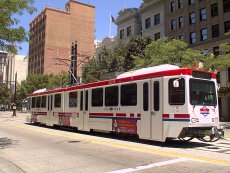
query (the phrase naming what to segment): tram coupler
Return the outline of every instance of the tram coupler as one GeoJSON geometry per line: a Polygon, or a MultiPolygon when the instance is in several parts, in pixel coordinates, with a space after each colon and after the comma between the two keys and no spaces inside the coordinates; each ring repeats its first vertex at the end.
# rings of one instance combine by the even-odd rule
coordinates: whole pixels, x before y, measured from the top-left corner
{"type": "Polygon", "coordinates": [[[220,138],[224,138],[224,131],[223,126],[219,126],[216,128],[218,135],[219,133],[220,138]]]}

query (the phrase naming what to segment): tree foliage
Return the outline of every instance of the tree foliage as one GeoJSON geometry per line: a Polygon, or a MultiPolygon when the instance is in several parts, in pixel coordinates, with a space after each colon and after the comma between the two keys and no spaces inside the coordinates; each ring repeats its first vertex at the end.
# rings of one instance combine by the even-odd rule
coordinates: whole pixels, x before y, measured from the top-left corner
{"type": "Polygon", "coordinates": [[[36,10],[32,5],[34,2],[34,0],[1,0],[0,3],[0,24],[1,22],[0,29],[0,50],[3,50],[16,54],[17,50],[16,44],[28,40],[27,35],[27,34],[24,27],[20,26],[20,21],[18,17],[21,16],[25,12],[27,12],[31,14],[36,10]]]}
{"type": "Polygon", "coordinates": [[[20,85],[17,86],[17,98],[18,102],[20,102],[27,97],[28,94],[33,92],[39,89],[47,88],[50,89],[63,86],[68,85],[69,81],[69,78],[67,73],[66,73],[63,72],[58,75],[54,75],[52,74],[48,75],[36,74],[31,74],[27,76],[26,80],[22,81],[20,85]]]}
{"type": "Polygon", "coordinates": [[[10,92],[7,86],[8,85],[3,83],[1,84],[0,85],[0,104],[9,104],[10,102],[10,92]]]}
{"type": "Polygon", "coordinates": [[[169,40],[168,38],[164,37],[163,37],[153,42],[145,48],[145,56],[140,57],[140,56],[135,57],[134,64],[135,62],[135,69],[154,66],[164,64],[169,64],[176,65],[182,67],[193,67],[195,62],[205,62],[208,57],[201,54],[201,52],[193,50],[190,48],[188,48],[188,44],[182,41],[173,39],[174,40],[169,40]]]}
{"type": "Polygon", "coordinates": [[[131,38],[129,42],[125,44],[120,43],[115,46],[113,50],[109,50],[104,47],[100,53],[101,55],[101,59],[97,61],[98,60],[92,59],[90,60],[84,72],[83,73],[83,83],[95,82],[96,81],[100,80],[100,76],[106,73],[117,72],[123,72],[128,71],[134,67],[134,57],[136,56],[143,57],[145,53],[144,51],[146,46],[151,43],[152,40],[147,36],[136,36],[132,38],[131,38]]]}
{"type": "Polygon", "coordinates": [[[222,43],[219,47],[219,53],[221,53],[217,56],[211,55],[209,59],[205,63],[207,67],[212,68],[213,68],[218,71],[219,70],[229,67],[230,67],[230,44],[226,43],[222,43]]]}

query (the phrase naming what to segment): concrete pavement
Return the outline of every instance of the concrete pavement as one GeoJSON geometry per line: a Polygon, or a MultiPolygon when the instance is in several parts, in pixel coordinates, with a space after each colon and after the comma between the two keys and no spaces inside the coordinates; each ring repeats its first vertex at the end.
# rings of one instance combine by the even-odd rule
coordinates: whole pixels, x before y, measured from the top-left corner
{"type": "MultiPolygon", "coordinates": [[[[16,116],[17,117],[13,117],[12,114],[13,116],[13,112],[11,111],[0,111],[0,116],[6,116],[10,117],[12,116],[12,118],[17,119],[15,120],[26,122],[26,121],[27,116],[31,115],[29,113],[21,112],[17,111],[16,116]]],[[[230,122],[220,122],[220,125],[223,126],[224,130],[224,138],[228,140],[230,140],[230,122]]]]}

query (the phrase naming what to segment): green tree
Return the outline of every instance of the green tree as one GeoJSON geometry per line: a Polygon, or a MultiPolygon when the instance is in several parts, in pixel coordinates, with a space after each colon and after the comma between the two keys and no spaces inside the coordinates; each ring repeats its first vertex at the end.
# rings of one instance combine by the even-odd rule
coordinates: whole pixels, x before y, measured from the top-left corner
{"type": "Polygon", "coordinates": [[[147,46],[152,42],[151,38],[148,36],[134,36],[136,37],[132,37],[125,47],[126,50],[123,55],[124,57],[124,63],[123,67],[124,71],[129,71],[129,70],[134,68],[135,64],[134,63],[134,57],[138,56],[139,57],[144,57],[145,55],[145,51],[144,51],[147,46]]]}
{"type": "Polygon", "coordinates": [[[103,69],[102,63],[101,63],[94,58],[92,59],[90,59],[82,75],[82,79],[83,81],[81,82],[86,83],[95,82],[99,80],[101,75],[106,73],[107,71],[104,67],[103,69]]]}
{"type": "Polygon", "coordinates": [[[27,12],[31,14],[36,10],[32,5],[34,2],[34,0],[1,0],[0,3],[0,24],[1,22],[0,29],[0,50],[4,50],[15,54],[17,53],[17,46],[19,46],[15,44],[19,44],[24,41],[28,41],[27,32],[26,34],[25,28],[19,25],[20,23],[19,17],[25,12],[27,12]]]}
{"type": "Polygon", "coordinates": [[[210,55],[210,59],[207,60],[205,64],[207,67],[212,68],[214,69],[212,70],[216,70],[218,71],[225,68],[230,67],[230,44],[226,43],[222,43],[219,47],[219,52],[220,54],[218,56],[210,55]]]}
{"type": "Polygon", "coordinates": [[[10,92],[7,86],[7,85],[2,83],[1,85],[0,83],[0,104],[9,104],[10,102],[10,92]]]}
{"type": "Polygon", "coordinates": [[[27,76],[26,80],[22,81],[20,85],[17,85],[17,102],[21,103],[20,102],[27,97],[27,95],[39,89],[48,88],[48,89],[60,87],[68,85],[69,80],[68,77],[68,73],[63,72],[57,75],[50,74],[50,75],[35,74],[31,74],[27,76]]]}
{"type": "Polygon", "coordinates": [[[113,50],[106,49],[105,46],[100,53],[102,55],[101,56],[100,60],[91,59],[88,64],[86,69],[83,73],[83,83],[87,83],[92,82],[99,81],[102,74],[114,72],[122,72],[127,71],[133,68],[134,66],[134,57],[137,56],[143,57],[145,54],[144,50],[147,45],[151,43],[152,40],[147,36],[141,37],[143,36],[136,36],[132,38],[131,38],[129,42],[126,44],[122,44],[120,43],[114,46],[113,50]]]}
{"type": "Polygon", "coordinates": [[[145,67],[149,67],[158,65],[163,64],[169,64],[176,65],[182,67],[193,67],[195,62],[205,62],[209,57],[205,56],[199,51],[193,50],[190,48],[188,48],[188,44],[179,40],[174,40],[176,39],[170,40],[164,36],[156,41],[153,42],[147,46],[145,50],[145,54],[143,57],[137,56],[134,61],[135,65],[135,69],[137,69],[145,67]]]}

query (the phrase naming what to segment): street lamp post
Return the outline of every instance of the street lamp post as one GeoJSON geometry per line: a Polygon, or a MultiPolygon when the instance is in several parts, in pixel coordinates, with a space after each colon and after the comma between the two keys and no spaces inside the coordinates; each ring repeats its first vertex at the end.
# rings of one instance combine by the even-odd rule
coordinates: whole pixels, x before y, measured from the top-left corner
{"type": "Polygon", "coordinates": [[[17,110],[16,103],[16,99],[17,97],[16,96],[17,92],[16,94],[17,86],[17,71],[15,74],[15,82],[14,93],[14,97],[13,110],[13,115],[11,116],[16,116],[16,108],[17,110]]]}

